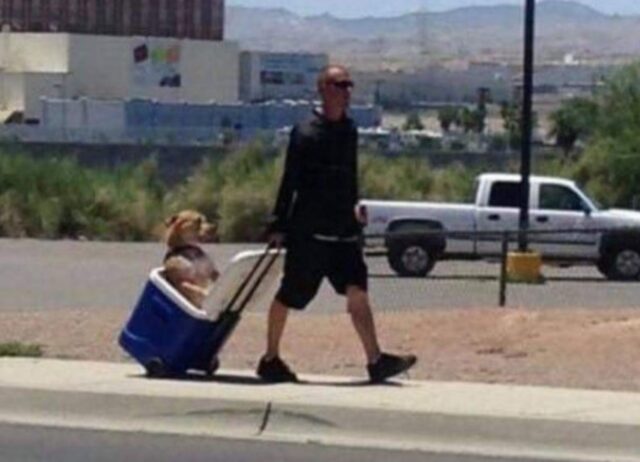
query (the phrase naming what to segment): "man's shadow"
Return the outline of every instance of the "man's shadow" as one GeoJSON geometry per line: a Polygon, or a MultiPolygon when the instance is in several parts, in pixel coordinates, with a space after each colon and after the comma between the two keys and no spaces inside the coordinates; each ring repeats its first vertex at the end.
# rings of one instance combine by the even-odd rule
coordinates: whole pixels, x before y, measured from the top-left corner
{"type": "MultiPolygon", "coordinates": [[[[275,386],[280,384],[265,382],[256,376],[251,376],[227,373],[217,373],[213,375],[209,375],[193,372],[187,372],[187,373],[163,377],[150,377],[145,374],[140,374],[130,375],[129,377],[133,378],[157,381],[172,381],[187,382],[209,384],[221,384],[251,386],[275,386]]],[[[342,388],[383,386],[394,387],[402,387],[405,385],[400,382],[391,380],[380,383],[373,383],[366,379],[342,380],[308,380],[303,378],[296,382],[287,384],[302,386],[322,386],[342,388]]]]}

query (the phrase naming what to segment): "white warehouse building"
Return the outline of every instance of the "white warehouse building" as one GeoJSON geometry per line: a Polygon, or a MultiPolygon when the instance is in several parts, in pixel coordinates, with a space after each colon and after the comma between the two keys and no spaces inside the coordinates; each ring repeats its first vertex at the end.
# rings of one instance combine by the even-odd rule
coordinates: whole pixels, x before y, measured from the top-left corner
{"type": "Polygon", "coordinates": [[[42,110],[40,101],[42,97],[66,99],[88,98],[110,100],[148,99],[168,103],[231,103],[239,100],[239,47],[235,42],[169,38],[165,37],[119,36],[60,33],[16,33],[4,31],[0,33],[0,116],[3,122],[16,113],[22,113],[24,122],[38,123],[42,110]]]}

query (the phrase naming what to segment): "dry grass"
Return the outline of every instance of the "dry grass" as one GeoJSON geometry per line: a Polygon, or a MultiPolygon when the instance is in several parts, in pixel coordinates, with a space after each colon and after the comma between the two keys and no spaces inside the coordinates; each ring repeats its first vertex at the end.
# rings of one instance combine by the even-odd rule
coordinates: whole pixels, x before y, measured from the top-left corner
{"type": "MultiPolygon", "coordinates": [[[[549,310],[541,311],[486,309],[469,310],[432,310],[421,312],[380,314],[377,318],[379,334],[384,348],[391,351],[414,352],[419,355],[419,363],[410,376],[416,379],[520,384],[640,391],[640,314],[635,310],[549,310]]],[[[18,342],[42,345],[45,357],[115,361],[128,360],[115,341],[129,314],[120,311],[92,312],[78,310],[56,312],[24,313],[7,313],[0,315],[0,342],[18,342]]],[[[364,374],[364,358],[349,319],[345,314],[319,315],[311,313],[293,313],[283,343],[283,355],[298,372],[359,376],[364,374]]],[[[222,354],[223,368],[253,369],[264,345],[265,315],[247,314],[222,354]]]]}

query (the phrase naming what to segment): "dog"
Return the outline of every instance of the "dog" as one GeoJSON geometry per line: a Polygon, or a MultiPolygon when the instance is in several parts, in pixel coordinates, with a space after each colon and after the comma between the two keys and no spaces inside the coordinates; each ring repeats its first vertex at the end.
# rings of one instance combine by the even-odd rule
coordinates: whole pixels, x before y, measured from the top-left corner
{"type": "Polygon", "coordinates": [[[184,210],[166,219],[165,224],[166,228],[165,241],[168,249],[164,259],[164,277],[175,288],[196,308],[201,309],[205,298],[209,295],[211,286],[219,278],[219,273],[213,261],[202,248],[200,244],[204,242],[217,242],[217,225],[208,222],[204,215],[194,210],[184,210]]]}

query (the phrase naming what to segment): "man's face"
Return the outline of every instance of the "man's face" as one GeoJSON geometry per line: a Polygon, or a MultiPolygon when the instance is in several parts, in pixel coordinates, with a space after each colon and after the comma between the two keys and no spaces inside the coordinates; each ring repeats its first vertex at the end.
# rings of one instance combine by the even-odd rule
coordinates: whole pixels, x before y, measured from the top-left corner
{"type": "Polygon", "coordinates": [[[323,101],[325,107],[338,111],[339,110],[343,112],[349,107],[353,86],[353,82],[349,74],[346,70],[339,68],[331,68],[327,73],[325,78],[320,87],[320,95],[323,101]]]}

